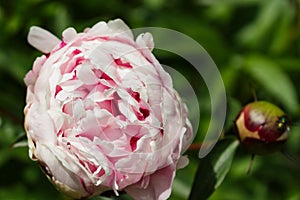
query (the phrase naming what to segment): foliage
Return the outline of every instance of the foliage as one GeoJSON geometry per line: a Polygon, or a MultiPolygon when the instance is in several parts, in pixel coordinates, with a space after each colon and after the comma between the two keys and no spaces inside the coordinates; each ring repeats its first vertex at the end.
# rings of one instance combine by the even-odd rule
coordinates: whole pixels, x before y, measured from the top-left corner
{"type": "MultiPolygon", "coordinates": [[[[256,158],[250,175],[245,175],[251,157],[243,149],[237,148],[228,174],[223,182],[212,195],[209,199],[300,199],[300,178],[299,167],[300,151],[299,100],[300,90],[298,90],[300,69],[300,6],[298,0],[272,0],[268,1],[252,0],[194,0],[190,1],[170,0],[147,0],[119,1],[115,0],[107,1],[102,0],[76,1],[67,0],[61,1],[39,0],[0,0],[0,123],[0,198],[17,200],[52,199],[68,200],[54,189],[42,173],[38,166],[28,158],[28,148],[19,148],[13,149],[9,147],[19,135],[24,134],[23,125],[23,112],[26,90],[23,79],[39,52],[28,45],[26,41],[27,34],[30,26],[37,25],[45,28],[58,35],[67,27],[72,26],[81,32],[84,27],[90,26],[101,20],[107,21],[110,19],[121,18],[132,28],[149,26],[170,28],[181,32],[195,39],[208,51],[220,70],[226,89],[228,100],[228,110],[224,133],[225,138],[234,136],[233,120],[243,105],[254,100],[253,91],[258,99],[269,101],[278,105],[288,113],[293,123],[289,139],[286,145],[286,150],[294,157],[294,161],[290,161],[279,154],[256,158]]],[[[171,54],[160,51],[154,51],[161,62],[173,67],[186,76],[198,95],[201,114],[201,119],[198,134],[205,133],[210,119],[210,100],[205,84],[200,77],[194,75],[193,70],[185,61],[171,54]]],[[[192,148],[187,151],[191,163],[184,169],[178,171],[174,184],[171,199],[178,200],[187,199],[191,190],[194,177],[196,182],[204,181],[195,176],[198,165],[208,165],[209,161],[202,163],[197,156],[197,151],[192,148]]],[[[194,142],[199,143],[201,137],[197,137],[194,142]]],[[[222,152],[208,156],[221,156],[222,152]]],[[[188,105],[191,111],[194,105],[188,105]]]]}
{"type": "Polygon", "coordinates": [[[237,139],[231,138],[220,140],[209,155],[199,161],[199,166],[194,179],[194,183],[190,195],[189,200],[194,200],[207,199],[220,185],[223,181],[231,166],[231,163],[233,159],[235,151],[239,143],[237,139]]]}

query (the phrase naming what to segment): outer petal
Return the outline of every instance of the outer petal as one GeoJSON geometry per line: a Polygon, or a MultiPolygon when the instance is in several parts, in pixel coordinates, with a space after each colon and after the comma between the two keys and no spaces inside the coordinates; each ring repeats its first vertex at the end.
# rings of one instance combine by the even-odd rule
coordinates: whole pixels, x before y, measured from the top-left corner
{"type": "Polygon", "coordinates": [[[24,81],[26,85],[27,86],[36,84],[35,83],[37,78],[44,63],[46,59],[46,56],[43,56],[39,57],[35,60],[33,65],[33,69],[27,73],[24,79],[24,81]]]}
{"type": "Polygon", "coordinates": [[[87,31],[87,35],[90,36],[96,36],[94,35],[102,36],[115,37],[115,36],[127,38],[130,40],[133,40],[133,35],[131,31],[127,25],[120,19],[110,20],[107,24],[104,22],[102,22],[102,21],[96,24],[90,29],[87,31]]]}
{"type": "Polygon", "coordinates": [[[151,51],[153,50],[154,46],[154,44],[152,34],[148,33],[144,33],[146,34],[141,34],[137,37],[136,42],[140,47],[140,48],[144,49],[142,48],[147,48],[151,51]]]}
{"type": "Polygon", "coordinates": [[[47,143],[51,144],[55,143],[56,138],[55,138],[53,121],[52,120],[45,109],[37,103],[32,104],[29,108],[28,106],[25,111],[26,112],[25,123],[25,128],[28,133],[29,133],[31,138],[39,143],[47,143]]]}
{"type": "Polygon", "coordinates": [[[28,42],[34,47],[44,53],[48,53],[52,51],[60,42],[60,40],[55,36],[51,33],[46,30],[36,26],[32,26],[30,29],[28,36],[28,42]]]}
{"type": "Polygon", "coordinates": [[[109,21],[107,25],[108,25],[108,26],[111,30],[112,31],[115,33],[120,34],[120,33],[125,34],[125,36],[132,40],[133,39],[133,35],[131,31],[127,25],[125,24],[123,20],[119,19],[117,19],[109,21]]]}
{"type": "Polygon", "coordinates": [[[68,43],[75,39],[77,35],[77,33],[75,29],[71,27],[67,29],[63,32],[62,36],[63,34],[63,41],[68,43]]]}
{"type": "Polygon", "coordinates": [[[44,145],[37,145],[37,150],[36,148],[35,154],[38,158],[44,171],[47,175],[51,182],[57,186],[58,186],[58,189],[63,191],[74,198],[80,198],[88,195],[88,194],[84,189],[79,178],[76,174],[73,173],[65,167],[63,165],[60,160],[56,157],[50,149],[56,148],[57,147],[52,147],[50,148],[44,145]],[[55,174],[55,176],[52,175],[55,174]]]}
{"type": "MultiPolygon", "coordinates": [[[[143,179],[139,182],[126,188],[125,189],[126,192],[135,199],[138,200],[166,200],[170,196],[171,192],[172,183],[175,175],[175,170],[174,166],[170,165],[157,171],[153,174],[148,176],[150,179],[148,185],[144,185],[145,183],[143,179]]],[[[145,180],[148,177],[144,177],[145,180]]]]}

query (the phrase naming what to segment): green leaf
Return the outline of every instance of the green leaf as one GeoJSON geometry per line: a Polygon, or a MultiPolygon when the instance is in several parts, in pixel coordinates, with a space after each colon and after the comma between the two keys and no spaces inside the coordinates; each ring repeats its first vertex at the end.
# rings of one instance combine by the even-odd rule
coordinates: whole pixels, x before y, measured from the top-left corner
{"type": "Polygon", "coordinates": [[[274,37],[272,42],[270,46],[270,51],[273,53],[281,53],[287,49],[291,44],[292,40],[293,42],[293,37],[291,37],[292,30],[294,27],[290,25],[293,24],[293,21],[296,14],[291,3],[287,1],[280,1],[279,3],[281,8],[280,11],[280,15],[276,23],[276,27],[274,27],[274,37]]]}
{"type": "Polygon", "coordinates": [[[291,80],[286,73],[282,70],[278,64],[274,62],[270,59],[260,56],[250,56],[245,59],[245,71],[249,74],[255,79],[279,101],[285,106],[288,111],[294,113],[298,111],[298,102],[296,93],[296,89],[291,80]]]}
{"type": "Polygon", "coordinates": [[[207,199],[223,181],[231,166],[231,165],[235,151],[239,143],[236,138],[228,138],[222,140],[218,142],[212,151],[204,158],[200,160],[199,165],[194,181],[191,193],[188,200],[198,200],[207,199]]]}
{"type": "Polygon", "coordinates": [[[269,45],[269,40],[272,39],[273,35],[276,30],[276,26],[274,26],[282,16],[281,15],[282,5],[281,0],[274,0],[272,1],[264,1],[266,2],[261,1],[260,8],[259,12],[255,19],[252,23],[246,25],[240,32],[237,36],[237,38],[240,43],[250,47],[259,48],[257,47],[263,48],[267,45],[269,45]]]}

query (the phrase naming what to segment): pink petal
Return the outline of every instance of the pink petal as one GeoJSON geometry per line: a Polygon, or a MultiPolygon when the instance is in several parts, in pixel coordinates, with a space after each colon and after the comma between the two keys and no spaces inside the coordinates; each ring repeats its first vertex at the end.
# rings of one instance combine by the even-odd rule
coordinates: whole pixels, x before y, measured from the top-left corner
{"type": "Polygon", "coordinates": [[[157,171],[153,174],[149,175],[150,179],[148,185],[143,185],[145,184],[142,180],[134,185],[128,186],[125,190],[128,194],[136,200],[167,200],[171,193],[172,182],[174,178],[175,174],[175,170],[173,166],[170,165],[166,167],[157,171]]]}
{"type": "Polygon", "coordinates": [[[114,59],[115,63],[119,66],[127,68],[130,68],[131,70],[132,67],[130,63],[128,62],[121,61],[123,60],[120,58],[116,58],[118,59],[114,59]]]}

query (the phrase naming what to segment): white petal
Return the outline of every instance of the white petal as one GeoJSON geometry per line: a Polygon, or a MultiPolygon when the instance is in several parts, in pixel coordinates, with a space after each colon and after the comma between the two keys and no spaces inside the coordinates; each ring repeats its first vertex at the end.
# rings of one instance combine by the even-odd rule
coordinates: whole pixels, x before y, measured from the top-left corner
{"type": "Polygon", "coordinates": [[[34,47],[44,53],[48,53],[52,51],[61,41],[55,36],[53,34],[46,30],[36,26],[32,26],[30,29],[28,36],[28,42],[34,47]]]}
{"type": "Polygon", "coordinates": [[[62,112],[58,109],[53,108],[53,109],[48,110],[48,113],[51,118],[52,119],[54,123],[53,124],[55,133],[56,133],[60,130],[63,125],[65,118],[64,120],[64,116],[62,112]]]}
{"type": "Polygon", "coordinates": [[[136,41],[139,46],[143,48],[143,47],[147,47],[150,51],[152,51],[154,47],[154,44],[152,34],[148,33],[143,33],[145,34],[141,34],[137,37],[136,41]]]}
{"type": "Polygon", "coordinates": [[[82,100],[78,99],[78,100],[71,102],[73,106],[72,105],[73,116],[75,120],[80,120],[83,116],[84,118],[85,112],[84,106],[82,100]]]}
{"type": "Polygon", "coordinates": [[[108,53],[103,51],[103,44],[100,44],[100,45],[93,49],[89,55],[87,55],[87,59],[90,59],[92,63],[93,64],[95,65],[97,69],[102,69],[100,70],[107,71],[104,69],[106,69],[113,63],[113,59],[110,57],[108,53]]]}
{"type": "Polygon", "coordinates": [[[28,109],[25,120],[26,128],[31,138],[42,143],[46,142],[49,143],[55,143],[56,138],[55,137],[54,129],[54,125],[52,120],[47,111],[45,107],[40,104],[36,102],[35,103],[31,105],[30,109],[28,109]]]}
{"type": "Polygon", "coordinates": [[[97,33],[101,35],[101,34],[106,33],[107,33],[107,26],[106,22],[102,21],[101,21],[97,23],[91,28],[88,28],[84,31],[88,34],[87,35],[93,36],[91,35],[95,35],[95,33],[97,33]]]}
{"type": "Polygon", "coordinates": [[[68,29],[64,30],[62,36],[63,34],[63,41],[67,43],[68,43],[75,39],[77,35],[77,33],[75,29],[71,27],[72,28],[66,28],[68,29]]]}
{"type": "Polygon", "coordinates": [[[123,38],[129,39],[131,42],[133,39],[133,35],[131,31],[127,25],[120,19],[115,19],[117,20],[112,20],[107,23],[103,22],[104,21],[99,22],[89,29],[86,29],[87,36],[94,37],[95,35],[102,36],[106,36],[111,37],[120,36],[123,38]]]}
{"type": "Polygon", "coordinates": [[[33,65],[33,69],[27,73],[24,79],[24,81],[27,86],[32,85],[34,85],[35,82],[45,61],[46,60],[46,56],[44,55],[40,57],[39,57],[35,60],[33,65]]]}
{"type": "Polygon", "coordinates": [[[131,105],[129,104],[127,103],[129,102],[119,101],[118,104],[119,109],[122,114],[131,122],[132,122],[136,120],[136,117],[132,110],[130,109],[131,105]]]}
{"type": "Polygon", "coordinates": [[[109,28],[112,29],[113,32],[118,33],[124,34],[130,38],[133,39],[133,35],[131,31],[127,25],[120,19],[117,19],[109,21],[107,25],[108,25],[109,28]]]}
{"type": "Polygon", "coordinates": [[[86,63],[83,63],[83,64],[77,67],[78,71],[77,75],[78,79],[82,81],[83,83],[88,85],[97,84],[98,82],[98,80],[94,73],[92,72],[90,64],[86,63]]]}

